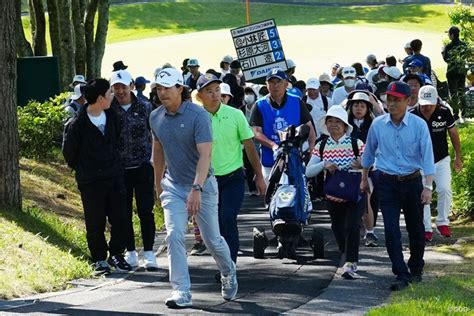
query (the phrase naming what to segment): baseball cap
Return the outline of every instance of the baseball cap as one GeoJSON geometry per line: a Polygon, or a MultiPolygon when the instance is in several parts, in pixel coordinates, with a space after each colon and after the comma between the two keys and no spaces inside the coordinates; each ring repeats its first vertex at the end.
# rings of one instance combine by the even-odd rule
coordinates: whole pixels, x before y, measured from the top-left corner
{"type": "Polygon", "coordinates": [[[424,83],[422,79],[418,74],[413,74],[411,73],[405,76],[404,75],[403,81],[406,83],[408,83],[409,80],[413,80],[413,79],[418,81],[420,85],[420,87],[424,85],[424,83]]]}
{"type": "Polygon", "coordinates": [[[288,78],[286,73],[280,69],[278,68],[274,68],[268,73],[266,77],[266,81],[268,81],[272,78],[276,78],[282,80],[287,80],[288,78]]]}
{"type": "Polygon", "coordinates": [[[157,84],[168,88],[177,85],[184,86],[183,79],[181,72],[180,72],[174,68],[167,68],[162,70],[157,74],[157,76],[155,82],[157,84]]]}
{"type": "Polygon", "coordinates": [[[316,78],[309,78],[306,84],[306,89],[319,89],[320,85],[320,81],[316,78]]]}
{"type": "Polygon", "coordinates": [[[404,47],[405,48],[411,48],[411,42],[407,42],[404,47]]]}
{"type": "Polygon", "coordinates": [[[342,75],[344,79],[350,77],[356,78],[356,71],[354,67],[344,67],[342,71],[342,75]]]}
{"type": "Polygon", "coordinates": [[[140,85],[146,84],[151,82],[143,77],[144,76],[140,76],[135,79],[135,84],[140,85]]]}
{"type": "Polygon", "coordinates": [[[223,57],[221,61],[222,62],[229,63],[229,64],[233,61],[233,57],[229,55],[227,55],[223,57]]]}
{"type": "Polygon", "coordinates": [[[189,59],[187,63],[187,67],[199,67],[199,63],[197,59],[189,59]]]}
{"type": "Polygon", "coordinates": [[[340,65],[337,63],[333,63],[331,67],[332,68],[336,68],[336,69],[340,68],[340,65]]]}
{"type": "Polygon", "coordinates": [[[228,84],[221,82],[220,84],[221,94],[224,95],[228,95],[232,97],[233,97],[233,94],[231,93],[230,86],[228,84]]]}
{"type": "Polygon", "coordinates": [[[375,64],[377,63],[377,59],[375,55],[373,54],[369,54],[366,58],[366,62],[371,64],[375,64]]]}
{"type": "Polygon", "coordinates": [[[367,93],[361,92],[356,92],[349,101],[365,101],[369,103],[370,103],[369,95],[367,93]]]}
{"type": "Polygon", "coordinates": [[[333,85],[333,84],[328,74],[324,73],[319,76],[319,81],[320,83],[325,82],[331,84],[329,85],[333,85]]]}
{"type": "Polygon", "coordinates": [[[409,67],[423,67],[423,63],[419,60],[417,59],[415,59],[409,63],[409,67]]]}
{"type": "Polygon", "coordinates": [[[410,87],[406,83],[399,81],[392,81],[387,87],[387,91],[384,93],[390,95],[397,97],[403,98],[410,97],[411,93],[410,87]]]}
{"type": "Polygon", "coordinates": [[[384,73],[394,79],[398,80],[402,75],[401,71],[395,66],[391,66],[389,67],[384,67],[383,70],[384,73]]]}
{"type": "Polygon", "coordinates": [[[112,73],[110,81],[110,85],[112,86],[117,83],[120,83],[126,85],[130,85],[133,81],[131,74],[128,71],[124,70],[113,71],[112,73]]]}
{"type": "Polygon", "coordinates": [[[234,69],[238,69],[241,68],[241,64],[239,60],[233,60],[230,64],[230,68],[234,69]]]}
{"type": "Polygon", "coordinates": [[[82,90],[85,85],[86,84],[77,84],[74,88],[74,93],[71,97],[72,100],[78,100],[82,95],[82,90]]]}
{"type": "Polygon", "coordinates": [[[455,34],[459,35],[460,31],[460,29],[456,26],[451,26],[448,31],[448,34],[455,34]]]}
{"type": "Polygon", "coordinates": [[[426,85],[426,86],[421,87],[419,91],[418,100],[420,105],[437,105],[438,95],[436,88],[430,85],[426,85]]]}
{"type": "Polygon", "coordinates": [[[210,84],[214,82],[220,83],[223,82],[214,75],[210,73],[206,73],[206,74],[200,76],[197,81],[196,86],[198,91],[200,91],[205,87],[210,84]]]}
{"type": "Polygon", "coordinates": [[[296,66],[295,62],[291,59],[286,59],[287,67],[288,69],[295,68],[296,66]]]}

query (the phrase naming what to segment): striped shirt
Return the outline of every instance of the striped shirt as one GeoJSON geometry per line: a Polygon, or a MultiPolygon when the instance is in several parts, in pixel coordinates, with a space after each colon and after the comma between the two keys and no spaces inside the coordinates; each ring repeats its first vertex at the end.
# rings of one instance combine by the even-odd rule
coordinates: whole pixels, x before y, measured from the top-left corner
{"type": "MultiPolygon", "coordinates": [[[[325,145],[322,159],[321,159],[319,150],[321,142],[317,143],[312,153],[315,156],[324,161],[328,161],[333,163],[337,165],[341,170],[347,171],[351,169],[351,162],[356,159],[356,157],[352,147],[351,137],[345,135],[337,142],[331,137],[328,138],[325,145]]],[[[357,140],[359,151],[359,156],[361,156],[365,147],[364,143],[360,140],[357,140]]]]}

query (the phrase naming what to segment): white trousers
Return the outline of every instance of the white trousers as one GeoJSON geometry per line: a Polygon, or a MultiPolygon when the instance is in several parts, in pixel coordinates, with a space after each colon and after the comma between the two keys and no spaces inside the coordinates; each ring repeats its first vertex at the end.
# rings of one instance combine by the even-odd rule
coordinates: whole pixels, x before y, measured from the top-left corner
{"type": "MultiPolygon", "coordinates": [[[[192,187],[179,185],[169,180],[165,177],[161,182],[163,192],[160,197],[164,213],[165,224],[167,233],[166,240],[168,247],[169,275],[170,282],[173,290],[185,291],[189,291],[191,286],[186,253],[185,236],[188,229],[188,219],[189,215],[186,206],[187,197],[192,187]]],[[[224,239],[220,234],[218,219],[218,189],[217,182],[214,176],[210,176],[203,185],[203,191],[201,195],[201,207],[195,218],[200,230],[201,236],[207,248],[213,257],[217,264],[218,268],[223,275],[227,275],[234,272],[234,267],[231,259],[229,247],[224,239]]]]}
{"type": "MultiPolygon", "coordinates": [[[[436,170],[433,179],[436,185],[437,199],[437,208],[438,214],[436,220],[436,226],[449,225],[449,218],[448,218],[451,208],[452,201],[451,178],[450,155],[435,163],[436,170]]],[[[426,232],[432,232],[431,221],[431,208],[429,204],[424,206],[424,218],[423,220],[426,232]]],[[[423,183],[425,183],[425,177],[423,177],[423,183]]]]}

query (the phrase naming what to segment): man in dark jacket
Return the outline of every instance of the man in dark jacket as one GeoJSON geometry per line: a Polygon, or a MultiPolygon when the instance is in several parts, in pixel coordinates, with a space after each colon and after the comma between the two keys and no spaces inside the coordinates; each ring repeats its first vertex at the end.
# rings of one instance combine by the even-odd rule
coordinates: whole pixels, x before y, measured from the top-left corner
{"type": "Polygon", "coordinates": [[[62,152],[67,163],[74,171],[83,204],[86,227],[86,237],[96,273],[110,273],[110,266],[119,271],[130,271],[131,267],[125,260],[123,256],[125,241],[123,232],[125,228],[125,188],[123,180],[123,167],[118,151],[118,138],[120,134],[120,128],[118,118],[115,112],[109,109],[113,96],[111,92],[109,82],[104,79],[96,79],[89,82],[84,88],[84,95],[88,103],[66,127],[64,135],[62,152]],[[107,218],[111,226],[111,237],[108,246],[105,236],[107,218]],[[110,254],[107,261],[107,250],[110,254]]]}
{"type": "Polygon", "coordinates": [[[143,244],[144,267],[148,270],[156,270],[158,267],[153,249],[155,234],[155,226],[153,210],[154,204],[154,172],[150,162],[151,156],[151,134],[148,122],[152,107],[149,102],[141,98],[137,98],[132,91],[132,76],[125,69],[112,73],[110,81],[114,95],[112,107],[118,115],[121,127],[121,132],[118,147],[125,169],[125,183],[127,195],[127,200],[126,204],[127,216],[126,244],[127,250],[125,257],[126,261],[135,269],[139,265],[135,242],[133,224],[132,220],[133,214],[133,197],[135,196],[137,211],[140,222],[143,244]]]}
{"type": "Polygon", "coordinates": [[[447,69],[446,76],[450,93],[452,99],[451,105],[453,106],[454,118],[458,120],[460,110],[464,110],[465,104],[464,93],[467,70],[465,66],[465,57],[469,50],[467,45],[459,39],[459,28],[455,26],[451,26],[448,32],[451,42],[446,45],[442,53],[443,58],[447,65],[447,69]]]}

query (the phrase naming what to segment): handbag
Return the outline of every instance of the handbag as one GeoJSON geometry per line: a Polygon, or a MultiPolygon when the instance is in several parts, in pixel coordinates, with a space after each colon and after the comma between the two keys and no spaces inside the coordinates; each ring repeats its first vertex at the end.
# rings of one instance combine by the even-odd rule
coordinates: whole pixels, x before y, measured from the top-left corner
{"type": "Polygon", "coordinates": [[[327,174],[324,185],[324,193],[327,199],[337,202],[358,202],[360,195],[360,191],[361,174],[358,172],[352,172],[337,170],[331,175],[327,174]]]}

